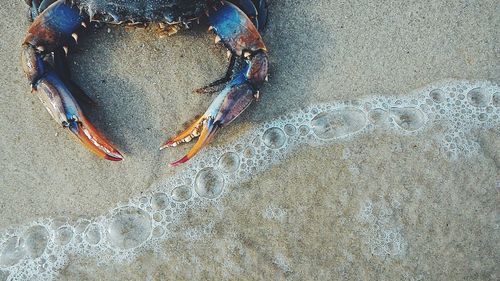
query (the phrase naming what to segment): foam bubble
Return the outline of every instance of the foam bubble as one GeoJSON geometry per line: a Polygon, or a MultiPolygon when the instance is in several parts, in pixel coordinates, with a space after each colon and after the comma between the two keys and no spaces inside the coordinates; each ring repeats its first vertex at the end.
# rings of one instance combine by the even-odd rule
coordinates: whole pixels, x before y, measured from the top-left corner
{"type": "Polygon", "coordinates": [[[69,243],[71,240],[73,236],[73,231],[71,227],[67,226],[63,226],[59,228],[58,228],[56,232],[55,239],[54,239],[57,245],[63,246],[69,243]]]}
{"type": "Polygon", "coordinates": [[[165,232],[164,228],[160,226],[158,226],[154,228],[152,233],[153,237],[157,238],[163,236],[163,235],[165,232]]]}
{"type": "Polygon", "coordinates": [[[477,107],[485,107],[489,102],[489,95],[484,89],[480,88],[474,88],[467,93],[467,97],[470,104],[477,107]]]}
{"type": "Polygon", "coordinates": [[[12,266],[18,263],[26,254],[25,250],[21,244],[22,240],[16,236],[14,236],[7,239],[0,248],[1,249],[0,256],[0,267],[7,267],[12,266]]]}
{"type": "Polygon", "coordinates": [[[90,244],[94,245],[99,243],[101,239],[101,233],[100,226],[94,223],[93,223],[89,225],[88,226],[85,232],[85,240],[90,244]]]}
{"type": "Polygon", "coordinates": [[[376,108],[371,110],[370,110],[368,114],[368,118],[371,123],[379,125],[385,123],[388,119],[388,112],[385,110],[381,108],[376,108]]]}
{"type": "Polygon", "coordinates": [[[251,157],[255,156],[255,149],[253,147],[249,146],[245,148],[243,152],[243,156],[247,158],[253,158],[251,157]]]}
{"type": "Polygon", "coordinates": [[[480,113],[478,116],[478,120],[481,121],[486,121],[488,117],[488,114],[484,113],[480,113]]]}
{"type": "Polygon", "coordinates": [[[90,223],[90,221],[86,219],[79,220],[75,228],[75,232],[78,233],[83,233],[85,231],[87,227],[90,223]]]}
{"type": "Polygon", "coordinates": [[[185,201],[191,198],[192,194],[191,188],[187,186],[183,185],[184,186],[179,186],[173,189],[171,195],[171,197],[174,201],[181,202],[185,201]]]}
{"type": "Polygon", "coordinates": [[[432,100],[433,101],[437,103],[441,103],[445,101],[445,95],[443,91],[444,90],[438,89],[433,89],[429,94],[429,95],[432,100]]]}
{"type": "Polygon", "coordinates": [[[151,201],[152,208],[155,210],[162,210],[166,208],[167,207],[168,199],[166,194],[161,192],[159,193],[155,193],[152,198],[151,201]]]}
{"type": "Polygon", "coordinates": [[[231,173],[237,170],[239,166],[240,162],[240,158],[239,158],[238,154],[237,154],[233,152],[227,152],[222,155],[219,159],[218,164],[219,162],[219,167],[222,171],[223,172],[227,173],[231,173]]]}
{"type": "Polygon", "coordinates": [[[285,134],[283,130],[277,127],[273,127],[266,130],[263,135],[263,143],[268,147],[273,149],[277,149],[282,147],[285,143],[286,142],[286,138],[285,134]]]}
{"type": "Polygon", "coordinates": [[[299,131],[299,135],[301,136],[305,136],[309,134],[310,130],[310,128],[306,125],[300,125],[298,131],[299,131]]]}
{"type": "Polygon", "coordinates": [[[362,130],[366,124],[367,120],[364,112],[356,108],[344,108],[320,113],[313,118],[311,122],[311,126],[313,131],[318,138],[327,140],[331,139],[344,137],[362,130]]]}
{"type": "Polygon", "coordinates": [[[163,217],[161,213],[159,212],[155,212],[157,213],[154,213],[152,217],[154,221],[158,222],[162,221],[163,217]]]}
{"type": "Polygon", "coordinates": [[[416,108],[411,107],[407,107],[401,108],[393,107],[390,111],[391,115],[398,126],[403,129],[409,131],[414,131],[419,129],[424,126],[425,122],[425,114],[420,110],[416,108]]]}
{"type": "Polygon", "coordinates": [[[212,168],[204,168],[197,174],[195,182],[195,190],[197,194],[201,197],[210,199],[214,199],[221,195],[224,185],[224,179],[222,175],[218,172],[212,168]]]}
{"type": "Polygon", "coordinates": [[[107,237],[111,245],[116,248],[125,250],[137,247],[146,241],[151,234],[152,226],[151,218],[149,214],[143,210],[132,206],[128,206],[116,210],[109,220],[107,228],[107,237]]]}
{"type": "Polygon", "coordinates": [[[284,131],[288,136],[292,136],[296,135],[297,131],[297,129],[294,125],[290,124],[286,124],[284,127],[284,131]]]}
{"type": "Polygon", "coordinates": [[[9,277],[9,273],[5,271],[0,270],[0,281],[6,281],[10,279],[8,279],[9,277]]]}
{"type": "Polygon", "coordinates": [[[44,252],[47,246],[49,235],[48,230],[44,226],[40,225],[35,225],[27,230],[24,236],[24,247],[31,258],[37,258],[41,256],[44,252]]]}

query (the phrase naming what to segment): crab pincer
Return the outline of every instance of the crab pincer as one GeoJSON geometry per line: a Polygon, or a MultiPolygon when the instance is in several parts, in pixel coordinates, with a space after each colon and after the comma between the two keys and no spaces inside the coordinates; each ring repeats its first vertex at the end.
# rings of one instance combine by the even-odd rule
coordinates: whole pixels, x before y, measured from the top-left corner
{"type": "Polygon", "coordinates": [[[161,148],[171,147],[188,142],[197,137],[197,142],[185,156],[170,164],[175,167],[189,160],[211,141],[219,129],[230,123],[236,118],[250,105],[252,101],[259,98],[259,89],[267,79],[268,71],[268,62],[267,49],[257,28],[242,10],[230,2],[223,1],[222,5],[208,15],[209,24],[216,35],[216,42],[220,42],[231,52],[231,62],[225,79],[221,79],[211,84],[209,88],[221,84],[225,85],[204,114],[185,130],[175,137],[167,141],[161,148]]]}
{"type": "MultiPolygon", "coordinates": [[[[67,45],[72,40],[76,40],[75,32],[81,28],[87,17],[76,8],[62,0],[56,1],[46,1],[41,3],[52,3],[41,14],[37,15],[29,30],[22,47],[22,62],[25,73],[32,87],[32,92],[38,96],[55,121],[71,131],[90,151],[103,158],[114,161],[122,160],[123,156],[113,146],[88,120],[84,115],[77,101],[78,91],[73,83],[68,80],[66,70],[57,65],[49,62],[62,59],[57,55],[67,51],[67,45]]],[[[33,9],[32,14],[36,14],[37,10],[33,9]]]]}

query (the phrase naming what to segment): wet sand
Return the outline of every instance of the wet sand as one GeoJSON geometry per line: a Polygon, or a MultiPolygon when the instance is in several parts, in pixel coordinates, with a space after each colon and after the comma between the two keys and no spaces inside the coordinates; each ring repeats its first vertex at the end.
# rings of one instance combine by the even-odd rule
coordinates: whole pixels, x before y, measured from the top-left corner
{"type": "MultiPolygon", "coordinates": [[[[499,151],[499,125],[475,132],[481,148],[477,154],[451,161],[444,158],[432,137],[432,130],[417,136],[400,137],[384,132],[336,145],[318,148],[304,147],[277,165],[227,193],[218,205],[191,211],[172,227],[169,238],[154,251],[146,251],[130,264],[115,263],[96,267],[94,259],[77,257],[59,272],[62,280],[183,279],[316,279],[495,280],[500,275],[494,261],[499,259],[498,209],[499,151]],[[384,227],[401,236],[405,250],[394,254],[374,255],[369,242],[384,227]],[[380,224],[360,219],[360,208],[371,201],[380,224]],[[208,225],[209,229],[198,239],[185,238],[187,230],[208,225]],[[268,209],[285,214],[283,220],[270,219],[263,214],[268,209]],[[361,173],[353,175],[347,166],[357,164],[361,173]],[[341,158],[346,147],[351,151],[351,159],[341,158]]],[[[70,55],[74,79],[99,105],[89,110],[89,117],[125,154],[126,160],[120,163],[103,161],[90,154],[52,120],[36,97],[30,93],[19,63],[20,44],[28,26],[24,1],[14,1],[0,10],[1,26],[0,56],[3,64],[0,85],[2,93],[0,132],[0,230],[23,225],[40,218],[74,218],[99,216],[130,198],[151,191],[151,185],[185,171],[189,166],[170,168],[166,164],[181,157],[189,148],[184,146],[159,152],[159,145],[208,107],[212,97],[195,95],[191,91],[220,77],[226,71],[225,49],[213,45],[212,36],[200,29],[181,33],[171,38],[159,39],[153,33],[141,29],[126,31],[118,27],[104,28],[88,32],[70,55]]],[[[273,1],[270,6],[270,19],[264,38],[270,50],[271,76],[261,101],[251,106],[237,121],[220,133],[213,143],[214,147],[232,144],[253,127],[311,104],[358,99],[374,96],[402,96],[423,86],[448,79],[500,82],[498,49],[500,22],[497,18],[500,8],[496,1],[423,1],[376,3],[319,1],[313,5],[308,1],[273,1]]]]}

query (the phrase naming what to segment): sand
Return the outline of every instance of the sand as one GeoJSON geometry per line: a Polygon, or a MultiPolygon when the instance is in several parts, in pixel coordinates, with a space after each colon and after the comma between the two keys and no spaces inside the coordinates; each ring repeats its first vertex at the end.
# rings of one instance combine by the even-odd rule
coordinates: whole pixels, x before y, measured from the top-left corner
{"type": "MultiPolygon", "coordinates": [[[[478,152],[449,160],[442,155],[432,129],[417,135],[399,136],[383,130],[333,145],[299,148],[275,165],[235,187],[228,187],[217,203],[191,209],[169,228],[169,237],[157,243],[155,250],[143,250],[130,261],[102,261],[105,265],[97,266],[95,257],[73,256],[58,272],[57,278],[63,280],[96,280],[237,279],[452,280],[496,280],[500,275],[496,261],[500,258],[498,225],[499,151],[499,120],[491,129],[474,131],[473,139],[479,143],[478,152]],[[382,253],[373,245],[388,234],[402,245],[382,253]],[[362,210],[366,204],[373,206],[373,220],[363,219],[362,210]],[[193,229],[204,234],[194,237],[187,234],[193,229]]],[[[0,85],[3,98],[0,104],[0,230],[26,225],[40,218],[96,218],[133,197],[151,193],[156,185],[190,169],[189,165],[170,169],[167,164],[181,157],[188,150],[186,146],[159,151],[159,145],[208,107],[212,97],[193,94],[192,90],[219,78],[226,70],[225,50],[213,44],[213,37],[202,29],[183,32],[171,38],[160,39],[151,32],[140,29],[129,31],[116,27],[96,29],[82,37],[80,45],[70,53],[74,80],[99,103],[87,115],[125,154],[126,160],[120,163],[103,161],[90,154],[52,120],[36,97],[30,93],[19,62],[20,45],[27,28],[26,7],[23,1],[13,1],[0,9],[1,27],[0,55],[2,63],[0,85]]],[[[403,96],[426,85],[447,80],[500,82],[499,52],[500,6],[494,1],[386,1],[379,3],[364,1],[271,1],[270,19],[264,38],[270,51],[271,80],[263,89],[264,97],[216,137],[213,147],[229,146],[256,126],[312,104],[360,99],[376,96],[403,96]]],[[[7,269],[0,269],[0,280],[8,278],[7,269]]]]}

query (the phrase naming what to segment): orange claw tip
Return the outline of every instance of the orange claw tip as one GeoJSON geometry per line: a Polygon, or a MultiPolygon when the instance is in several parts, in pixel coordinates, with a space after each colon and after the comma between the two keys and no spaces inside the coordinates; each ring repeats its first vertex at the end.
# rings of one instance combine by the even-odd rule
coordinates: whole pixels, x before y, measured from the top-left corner
{"type": "Polygon", "coordinates": [[[111,161],[121,161],[125,158],[118,152],[118,154],[114,156],[109,155],[105,155],[104,158],[111,161]]]}
{"type": "Polygon", "coordinates": [[[176,161],[169,164],[170,167],[176,167],[188,161],[190,159],[187,155],[182,158],[176,161]]]}
{"type": "Polygon", "coordinates": [[[210,120],[203,128],[199,138],[197,142],[185,156],[179,160],[174,162],[170,164],[171,167],[175,167],[186,162],[192,158],[204,147],[211,141],[216,133],[219,129],[220,127],[219,125],[215,125],[213,124],[213,120],[210,120]]]}
{"type": "Polygon", "coordinates": [[[86,148],[98,156],[105,159],[112,161],[120,161],[124,159],[123,155],[90,123],[83,115],[80,115],[80,121],[76,122],[74,121],[69,123],[69,128],[74,135],[81,141],[86,148]]]}

